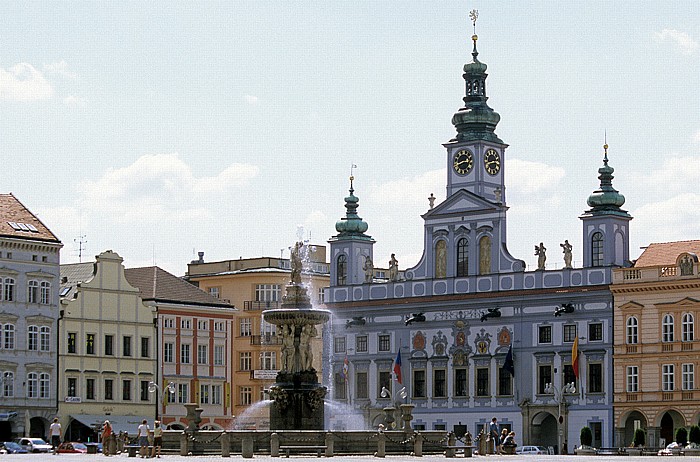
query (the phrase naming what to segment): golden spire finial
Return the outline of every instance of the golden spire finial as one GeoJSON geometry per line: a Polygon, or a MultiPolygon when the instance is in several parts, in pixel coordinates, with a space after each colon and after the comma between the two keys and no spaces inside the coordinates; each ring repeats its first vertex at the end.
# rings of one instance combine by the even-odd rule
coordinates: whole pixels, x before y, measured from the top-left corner
{"type": "Polygon", "coordinates": [[[605,130],[604,139],[604,143],[605,143],[603,147],[604,147],[604,162],[607,166],[608,159],[607,152],[608,148],[607,139],[607,130],[605,130]]]}
{"type": "Polygon", "coordinates": [[[473,24],[473,34],[472,39],[475,43],[475,45],[478,38],[476,34],[476,27],[475,29],[476,22],[478,18],[478,10],[474,9],[470,11],[469,16],[473,24]]]}

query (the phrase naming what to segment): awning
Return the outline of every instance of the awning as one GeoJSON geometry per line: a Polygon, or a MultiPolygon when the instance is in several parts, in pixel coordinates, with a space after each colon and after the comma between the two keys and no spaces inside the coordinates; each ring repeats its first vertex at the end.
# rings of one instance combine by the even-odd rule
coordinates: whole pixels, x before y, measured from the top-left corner
{"type": "MultiPolygon", "coordinates": [[[[138,427],[142,422],[147,417],[139,416],[107,415],[82,415],[71,415],[70,417],[91,428],[96,429],[94,428],[100,429],[105,420],[108,420],[112,426],[113,432],[118,433],[124,431],[130,434],[137,434],[138,427]]],[[[149,426],[152,427],[153,423],[149,419],[149,426]]]]}
{"type": "Polygon", "coordinates": [[[9,412],[7,413],[0,413],[0,421],[8,421],[18,416],[17,412],[9,412]]]}

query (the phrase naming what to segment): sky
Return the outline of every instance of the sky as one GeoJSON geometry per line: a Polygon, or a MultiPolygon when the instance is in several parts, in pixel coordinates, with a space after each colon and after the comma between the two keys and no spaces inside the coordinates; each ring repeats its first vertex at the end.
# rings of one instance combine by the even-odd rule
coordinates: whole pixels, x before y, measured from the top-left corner
{"type": "Polygon", "coordinates": [[[627,198],[624,207],[632,215],[630,253],[635,259],[649,243],[700,238],[700,1],[495,2],[491,1],[250,1],[226,2],[169,1],[165,2],[36,1],[0,2],[0,156],[0,192],[12,192],[63,241],[61,263],[92,261],[101,251],[112,250],[122,255],[126,267],[157,265],[180,276],[201,250],[206,261],[242,258],[289,256],[289,247],[300,237],[321,246],[336,234],[335,223],[344,215],[352,164],[359,215],[368,223],[377,267],[385,267],[394,252],[402,269],[416,265],[423,251],[423,219],[431,192],[442,202],[446,193],[446,144],[456,133],[450,118],[464,103],[463,65],[471,60],[471,9],[479,10],[477,24],[479,59],[488,65],[487,93],[490,106],[502,116],[495,133],[509,146],[504,157],[508,207],[508,250],[535,270],[534,245],[542,241],[549,250],[547,264],[552,270],[564,264],[558,244],[567,239],[574,247],[574,266],[581,266],[582,228],[579,216],[588,209],[586,198],[600,185],[597,177],[607,136],[609,163],[615,170],[613,185],[627,198]]]}

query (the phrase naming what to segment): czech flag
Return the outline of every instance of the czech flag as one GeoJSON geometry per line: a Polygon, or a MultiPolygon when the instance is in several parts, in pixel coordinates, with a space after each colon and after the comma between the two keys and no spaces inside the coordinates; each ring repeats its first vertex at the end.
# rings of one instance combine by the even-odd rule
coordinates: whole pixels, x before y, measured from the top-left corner
{"type": "Polygon", "coordinates": [[[572,366],[573,372],[577,380],[579,377],[579,373],[578,346],[578,337],[576,337],[573,344],[572,349],[571,356],[572,354],[572,366]]]}
{"type": "Polygon", "coordinates": [[[395,375],[395,380],[400,384],[402,384],[401,363],[401,361],[400,348],[394,362],[393,371],[395,375]]]}

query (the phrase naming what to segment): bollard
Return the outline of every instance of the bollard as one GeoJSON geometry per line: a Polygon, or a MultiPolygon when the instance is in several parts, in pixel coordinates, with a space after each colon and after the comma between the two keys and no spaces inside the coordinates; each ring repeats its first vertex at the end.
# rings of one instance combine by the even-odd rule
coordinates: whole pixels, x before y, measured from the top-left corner
{"type": "Polygon", "coordinates": [[[187,456],[188,454],[188,440],[187,435],[185,431],[183,431],[180,436],[180,455],[183,456],[187,456]]]}
{"type": "Polygon", "coordinates": [[[454,447],[456,444],[456,438],[454,433],[450,432],[449,434],[447,443],[448,447],[445,452],[445,457],[450,458],[451,458],[455,457],[455,451],[454,447]]]}
{"type": "Polygon", "coordinates": [[[325,435],[326,454],[325,452],[326,457],[332,457],[333,455],[334,449],[333,445],[334,441],[332,433],[328,432],[325,435]]]}
{"type": "Polygon", "coordinates": [[[244,436],[242,439],[242,458],[252,458],[254,454],[254,441],[252,436],[244,436]]]}
{"type": "Polygon", "coordinates": [[[416,433],[414,444],[414,456],[417,457],[422,457],[423,438],[421,433],[416,433]]]}
{"type": "Polygon", "coordinates": [[[221,436],[221,445],[222,457],[230,457],[230,436],[225,430],[221,436]]]}
{"type": "Polygon", "coordinates": [[[375,455],[377,457],[384,458],[386,453],[385,449],[386,447],[386,436],[383,432],[379,432],[378,434],[377,441],[377,451],[375,455]]]}
{"type": "Polygon", "coordinates": [[[270,439],[270,451],[271,457],[279,457],[279,435],[276,433],[272,433],[270,439]]]}

